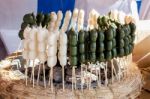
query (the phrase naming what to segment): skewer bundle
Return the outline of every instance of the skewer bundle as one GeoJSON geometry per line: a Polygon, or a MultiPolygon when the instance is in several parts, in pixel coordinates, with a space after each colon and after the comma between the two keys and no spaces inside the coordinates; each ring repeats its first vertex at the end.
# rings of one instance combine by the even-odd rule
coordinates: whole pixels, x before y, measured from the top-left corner
{"type": "Polygon", "coordinates": [[[67,31],[71,17],[71,12],[69,11],[67,11],[64,19],[64,22],[61,28],[59,38],[59,49],[58,56],[59,62],[62,67],[62,78],[63,92],[65,88],[64,82],[65,84],[64,79],[64,75],[65,77],[64,72],[64,67],[67,63],[67,34],[65,32],[67,31]]]}
{"type": "MultiPolygon", "coordinates": [[[[33,88],[34,86],[34,61],[36,58],[39,59],[43,67],[44,87],[46,87],[45,69],[44,64],[47,61],[48,66],[50,67],[49,78],[49,85],[51,85],[51,89],[53,92],[53,68],[57,63],[57,58],[62,68],[62,78],[63,92],[65,89],[65,72],[64,68],[67,64],[67,55],[69,58],[69,62],[72,67],[72,90],[77,89],[77,79],[76,70],[81,64],[81,89],[83,90],[83,84],[84,73],[88,73],[89,70],[92,75],[94,67],[96,71],[96,76],[98,76],[98,83],[101,83],[101,69],[105,70],[104,71],[105,79],[105,84],[107,87],[108,81],[107,77],[108,65],[108,61],[111,61],[112,66],[111,70],[112,80],[115,72],[117,76],[115,69],[113,65],[113,59],[119,59],[130,54],[132,52],[134,45],[135,33],[136,27],[131,16],[125,16],[124,12],[119,12],[116,10],[111,12],[109,16],[100,16],[94,9],[90,12],[88,21],[88,25],[86,31],[84,28],[84,11],[82,10],[74,9],[73,14],[69,11],[66,12],[63,22],[62,26],[60,29],[61,22],[63,15],[61,11],[58,11],[58,13],[53,12],[49,15],[51,16],[38,14],[36,20],[37,26],[34,22],[30,22],[24,29],[23,40],[24,49],[23,54],[24,59],[29,60],[33,62],[32,69],[32,74],[33,88]],[[49,18],[51,19],[47,24],[47,21],[49,18]],[[69,30],[68,35],[65,31],[69,30]],[[97,65],[99,69],[96,68],[97,65]]],[[[90,90],[92,82],[92,76],[87,81],[87,86],[90,90]]],[[[39,83],[40,67],[39,65],[38,77],[37,80],[37,84],[39,83]]],[[[27,67],[26,69],[26,76],[27,74],[27,67]]],[[[34,18],[32,14],[33,21],[35,17],[34,18]]],[[[120,66],[118,70],[121,70],[120,66]]],[[[120,75],[118,78],[121,79],[120,75]]],[[[26,84],[27,86],[27,79],[26,84]]]]}
{"type": "Polygon", "coordinates": [[[35,62],[34,61],[37,57],[38,56],[37,45],[37,28],[33,27],[30,32],[29,37],[30,41],[29,46],[29,60],[31,60],[33,64],[31,65],[32,67],[32,72],[31,77],[33,85],[34,88],[34,71],[35,63],[34,65],[35,62]]]}
{"type": "MultiPolygon", "coordinates": [[[[47,44],[48,30],[46,28],[38,27],[37,42],[38,40],[38,58],[41,63],[43,67],[43,75],[44,79],[43,77],[44,81],[44,86],[46,89],[46,85],[45,72],[45,67],[44,62],[48,61],[47,60],[47,53],[46,52],[47,48],[47,44]]],[[[38,76],[37,81],[37,85],[39,82],[40,68],[41,67],[39,64],[38,76]]]]}
{"type": "Polygon", "coordinates": [[[48,63],[49,68],[50,66],[49,79],[49,86],[51,83],[51,89],[53,93],[53,67],[56,65],[57,61],[57,35],[53,30],[55,26],[55,23],[57,19],[57,16],[55,12],[52,12],[51,15],[52,20],[50,24],[51,27],[49,27],[48,44],[48,61],[47,59],[48,63]]]}

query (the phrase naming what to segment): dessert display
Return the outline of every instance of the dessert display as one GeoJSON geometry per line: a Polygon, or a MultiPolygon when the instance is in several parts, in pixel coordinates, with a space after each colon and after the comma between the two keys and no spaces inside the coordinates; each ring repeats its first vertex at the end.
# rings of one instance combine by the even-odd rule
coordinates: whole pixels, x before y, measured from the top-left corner
{"type": "MultiPolygon", "coordinates": [[[[84,19],[84,10],[80,9],[74,9],[73,14],[71,11],[67,11],[64,16],[60,10],[56,13],[52,12],[49,14],[37,13],[37,15],[31,13],[24,15],[22,24],[19,33],[19,37],[22,41],[23,48],[21,52],[17,52],[17,54],[12,55],[5,59],[9,62],[7,62],[6,68],[4,67],[0,70],[1,80],[3,80],[5,85],[3,89],[0,90],[4,90],[10,95],[4,97],[8,98],[10,97],[22,99],[42,99],[40,98],[49,99],[106,99],[112,99],[133,98],[137,97],[141,89],[142,83],[142,79],[141,74],[137,67],[132,61],[131,56],[134,46],[134,42],[136,35],[136,26],[135,19],[131,15],[127,15],[123,12],[115,10],[110,12],[106,15],[103,16],[93,9],[89,14],[88,24],[85,24],[84,19]],[[16,64],[20,64],[18,68],[14,65],[12,65],[12,61],[19,60],[16,64]],[[12,84],[10,90],[5,89],[12,84]],[[6,75],[3,74],[7,71],[6,75]],[[6,80],[5,77],[9,77],[6,80]]],[[[3,82],[0,85],[3,86],[3,82]]]]}

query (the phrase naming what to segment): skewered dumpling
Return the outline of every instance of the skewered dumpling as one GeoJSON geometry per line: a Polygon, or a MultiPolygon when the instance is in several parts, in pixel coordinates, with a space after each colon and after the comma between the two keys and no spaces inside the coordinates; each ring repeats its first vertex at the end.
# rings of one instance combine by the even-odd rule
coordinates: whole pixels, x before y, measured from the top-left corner
{"type": "Polygon", "coordinates": [[[23,48],[26,50],[30,49],[29,48],[29,40],[23,40],[23,48]]]}
{"type": "Polygon", "coordinates": [[[28,59],[29,58],[28,54],[29,55],[28,51],[26,50],[25,49],[22,53],[22,55],[24,59],[28,59]]]}
{"type": "Polygon", "coordinates": [[[48,57],[48,66],[51,67],[55,66],[57,62],[57,57],[55,56],[51,57],[48,57]]]}
{"type": "Polygon", "coordinates": [[[66,33],[60,33],[59,38],[60,42],[59,40],[60,44],[61,45],[63,45],[67,44],[67,37],[66,33]]]}
{"type": "Polygon", "coordinates": [[[46,52],[40,52],[39,54],[38,52],[38,57],[40,61],[44,63],[47,59],[47,57],[46,52]]]}
{"type": "Polygon", "coordinates": [[[57,46],[56,45],[54,46],[49,46],[48,51],[48,56],[56,56],[57,50],[57,46]]]}
{"type": "Polygon", "coordinates": [[[49,46],[57,45],[57,34],[51,33],[50,35],[49,33],[48,42],[49,46]]]}
{"type": "Polygon", "coordinates": [[[36,59],[37,55],[37,52],[35,51],[29,51],[29,59],[32,60],[36,59]]]}
{"type": "Polygon", "coordinates": [[[60,45],[59,48],[59,55],[67,55],[67,45],[60,45]]]}
{"type": "Polygon", "coordinates": [[[24,31],[23,35],[25,39],[29,38],[29,36],[31,29],[28,25],[24,30],[24,31]]]}
{"type": "Polygon", "coordinates": [[[47,42],[39,42],[38,45],[38,51],[40,52],[42,52],[46,51],[47,46],[46,43],[47,42]]]}
{"type": "Polygon", "coordinates": [[[38,29],[37,40],[40,42],[44,42],[46,39],[48,35],[48,30],[45,28],[39,27],[38,29]]]}
{"type": "Polygon", "coordinates": [[[37,34],[37,30],[38,32],[37,28],[33,27],[30,32],[29,37],[31,40],[36,40],[37,34]]]}
{"type": "Polygon", "coordinates": [[[59,61],[61,66],[65,66],[67,63],[67,56],[65,55],[63,56],[58,56],[59,61]]]}
{"type": "Polygon", "coordinates": [[[120,23],[124,24],[125,22],[124,21],[125,17],[125,13],[121,11],[118,13],[118,19],[120,23]]]}
{"type": "Polygon", "coordinates": [[[36,49],[37,51],[37,46],[36,42],[31,41],[29,44],[29,50],[35,51],[36,49]]]}

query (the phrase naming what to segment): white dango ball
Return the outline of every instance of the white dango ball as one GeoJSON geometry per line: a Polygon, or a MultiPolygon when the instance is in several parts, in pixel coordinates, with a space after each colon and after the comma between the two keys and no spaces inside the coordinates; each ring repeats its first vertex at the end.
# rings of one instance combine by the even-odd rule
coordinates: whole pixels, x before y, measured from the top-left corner
{"type": "Polygon", "coordinates": [[[38,32],[37,28],[33,27],[30,32],[29,38],[32,40],[35,40],[37,35],[37,30],[38,32]]]}
{"type": "Polygon", "coordinates": [[[44,63],[47,59],[47,57],[46,52],[40,52],[39,54],[38,52],[38,57],[40,61],[44,63]]]}
{"type": "Polygon", "coordinates": [[[39,42],[38,45],[38,51],[40,52],[42,52],[46,51],[47,46],[46,43],[47,42],[39,42]]]}
{"type": "Polygon", "coordinates": [[[28,59],[29,58],[28,53],[27,49],[26,51],[25,49],[22,53],[22,55],[24,59],[28,59]]]}
{"type": "Polygon", "coordinates": [[[66,14],[65,18],[66,17],[68,19],[70,19],[72,14],[71,11],[67,11],[66,14]]]}
{"type": "Polygon", "coordinates": [[[32,60],[36,59],[37,55],[37,52],[35,51],[29,51],[29,59],[32,60]]]}
{"type": "Polygon", "coordinates": [[[27,50],[29,49],[29,40],[23,40],[23,48],[27,50]]]}
{"type": "Polygon", "coordinates": [[[62,11],[58,11],[57,16],[59,21],[61,21],[62,17],[63,19],[63,15],[62,11]]]}
{"type": "Polygon", "coordinates": [[[25,39],[29,38],[29,36],[31,29],[28,25],[24,30],[24,31],[23,35],[25,39]]]}
{"type": "Polygon", "coordinates": [[[65,66],[67,63],[67,56],[63,55],[65,56],[58,56],[59,61],[61,66],[65,66]]]}
{"type": "Polygon", "coordinates": [[[51,14],[51,21],[54,22],[57,20],[57,16],[55,12],[51,12],[50,16],[51,14]]]}
{"type": "Polygon", "coordinates": [[[118,21],[123,24],[126,23],[124,21],[125,17],[125,13],[121,11],[118,13],[118,21]]]}
{"type": "Polygon", "coordinates": [[[78,12],[79,12],[77,8],[75,8],[73,12],[73,17],[77,17],[78,16],[78,12]]]}
{"type": "Polygon", "coordinates": [[[84,10],[80,10],[79,12],[79,16],[77,17],[82,18],[84,17],[84,10]]]}
{"type": "Polygon", "coordinates": [[[65,33],[60,33],[59,38],[60,45],[61,44],[67,44],[67,34],[65,33]]]}
{"type": "Polygon", "coordinates": [[[124,20],[126,24],[130,24],[128,23],[132,22],[132,17],[130,15],[126,15],[128,16],[125,16],[124,20]]]}
{"type": "Polygon", "coordinates": [[[56,65],[57,61],[57,57],[55,56],[51,57],[48,57],[48,62],[47,60],[48,63],[49,68],[50,67],[54,67],[56,65]]]}
{"type": "Polygon", "coordinates": [[[48,43],[50,46],[57,45],[57,34],[51,33],[50,33],[48,37],[48,43]]]}
{"type": "Polygon", "coordinates": [[[57,50],[57,46],[49,46],[48,51],[48,56],[56,56],[57,50]]]}
{"type": "Polygon", "coordinates": [[[38,30],[37,39],[40,43],[41,42],[45,41],[48,35],[48,30],[45,28],[39,28],[38,30]]]}
{"type": "Polygon", "coordinates": [[[29,44],[29,50],[34,51],[38,48],[37,47],[36,42],[31,41],[29,44]]]}
{"type": "Polygon", "coordinates": [[[114,10],[113,12],[113,16],[115,20],[118,20],[118,10],[114,10]]]}
{"type": "Polygon", "coordinates": [[[60,31],[56,29],[54,32],[54,34],[55,32],[57,36],[57,40],[59,40],[60,31]]]}
{"type": "Polygon", "coordinates": [[[59,49],[59,55],[67,55],[67,46],[65,44],[64,46],[60,46],[59,49]]]}

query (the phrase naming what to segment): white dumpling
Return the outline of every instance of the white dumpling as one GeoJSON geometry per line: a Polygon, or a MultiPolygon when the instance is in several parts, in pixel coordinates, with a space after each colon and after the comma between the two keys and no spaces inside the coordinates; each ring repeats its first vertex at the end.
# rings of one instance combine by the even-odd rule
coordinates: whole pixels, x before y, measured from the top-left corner
{"type": "Polygon", "coordinates": [[[48,56],[56,56],[57,52],[57,46],[49,46],[48,49],[48,56]]]}
{"type": "Polygon", "coordinates": [[[61,66],[65,66],[67,63],[67,56],[63,55],[65,56],[58,56],[59,61],[61,66]]]}
{"type": "Polygon", "coordinates": [[[118,20],[118,10],[114,10],[114,19],[117,20],[118,20]]]}
{"type": "Polygon", "coordinates": [[[126,15],[124,19],[126,24],[130,24],[128,23],[132,22],[132,17],[128,15],[127,16],[126,15]]]}
{"type": "Polygon", "coordinates": [[[29,59],[32,60],[36,59],[37,55],[37,52],[35,51],[29,51],[29,59]]]}
{"type": "Polygon", "coordinates": [[[33,51],[37,50],[37,46],[36,42],[32,41],[30,42],[29,43],[29,50],[33,51]]]}
{"type": "Polygon", "coordinates": [[[38,51],[40,52],[42,52],[46,51],[47,46],[46,43],[47,42],[39,42],[38,45],[38,51]]]}
{"type": "Polygon", "coordinates": [[[125,17],[125,13],[121,11],[118,13],[118,21],[123,24],[126,23],[124,21],[125,17]]]}
{"type": "Polygon", "coordinates": [[[65,46],[59,46],[59,55],[67,55],[67,45],[63,45],[65,46]]]}
{"type": "Polygon", "coordinates": [[[51,46],[56,46],[57,44],[57,34],[51,33],[50,33],[48,37],[48,44],[51,46]]]}
{"type": "Polygon", "coordinates": [[[53,22],[57,20],[57,16],[55,12],[51,12],[50,16],[51,14],[51,21],[53,22]]]}
{"type": "Polygon", "coordinates": [[[62,11],[58,11],[57,15],[58,19],[57,20],[61,21],[63,16],[63,15],[62,11]]]}
{"type": "Polygon", "coordinates": [[[55,56],[51,57],[48,57],[48,61],[47,59],[48,65],[50,67],[54,67],[56,65],[57,61],[57,57],[55,56]]]}
{"type": "Polygon", "coordinates": [[[79,16],[77,17],[82,18],[84,17],[84,10],[81,9],[79,12],[79,16]]]}
{"type": "Polygon", "coordinates": [[[39,28],[38,30],[37,39],[39,42],[43,42],[47,39],[48,35],[48,30],[44,28],[39,28]]]}
{"type": "Polygon", "coordinates": [[[22,55],[24,59],[28,59],[29,58],[28,53],[27,49],[26,51],[25,49],[22,53],[22,55]]]}
{"type": "Polygon", "coordinates": [[[30,32],[29,38],[32,40],[35,40],[37,37],[37,28],[33,27],[30,32]]]}
{"type": "Polygon", "coordinates": [[[39,53],[38,54],[38,58],[43,64],[47,59],[47,57],[46,52],[41,52],[39,53]]]}
{"type": "Polygon", "coordinates": [[[67,43],[67,34],[65,33],[60,33],[59,37],[59,41],[60,45],[66,45],[67,43]]]}
{"type": "Polygon", "coordinates": [[[29,49],[29,40],[23,40],[23,48],[27,50],[29,49]]]}
{"type": "MultiPolygon", "coordinates": [[[[67,19],[70,19],[72,14],[71,11],[67,11],[65,17],[67,19]]],[[[70,20],[68,20],[68,21],[69,21],[70,20]]]]}
{"type": "Polygon", "coordinates": [[[79,12],[77,8],[75,8],[73,12],[73,17],[78,17],[78,12],[79,12]]]}
{"type": "Polygon", "coordinates": [[[24,31],[23,35],[25,39],[29,38],[29,36],[31,29],[28,25],[24,30],[24,31]]]}
{"type": "Polygon", "coordinates": [[[57,40],[59,40],[59,37],[60,31],[56,29],[54,32],[54,34],[55,32],[57,36],[57,40]]]}

